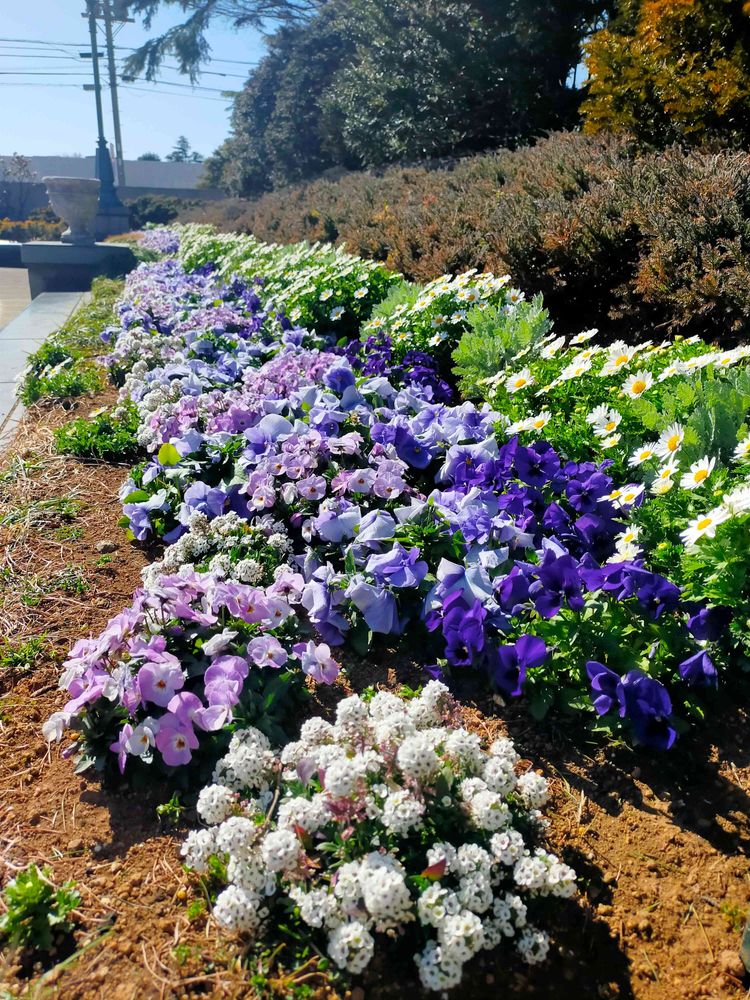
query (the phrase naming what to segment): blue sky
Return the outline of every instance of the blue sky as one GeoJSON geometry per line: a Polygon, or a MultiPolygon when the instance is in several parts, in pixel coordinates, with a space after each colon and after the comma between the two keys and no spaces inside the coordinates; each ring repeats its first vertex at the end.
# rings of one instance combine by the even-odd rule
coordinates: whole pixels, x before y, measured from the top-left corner
{"type": "MultiPolygon", "coordinates": [[[[88,22],[80,16],[85,6],[83,0],[1,0],[0,40],[0,154],[18,152],[28,155],[94,154],[96,136],[94,93],[83,91],[82,84],[91,81],[91,61],[79,58],[77,53],[88,49],[88,22]],[[13,71],[23,70],[29,75],[15,75],[13,71]]],[[[149,150],[164,156],[173,146],[178,135],[185,134],[194,148],[206,156],[228,135],[228,101],[217,91],[241,88],[248,70],[264,54],[262,37],[251,29],[236,33],[226,26],[215,26],[209,35],[213,57],[198,85],[211,90],[189,90],[189,81],[174,70],[165,70],[157,87],[141,80],[132,85],[121,85],[119,91],[124,153],[127,160],[149,150]]],[[[115,39],[120,57],[149,37],[140,23],[123,25],[115,39]]],[[[108,88],[104,87],[105,129],[107,140],[113,141],[108,88]]],[[[179,13],[161,14],[153,29],[157,32],[179,21],[179,13]]]]}

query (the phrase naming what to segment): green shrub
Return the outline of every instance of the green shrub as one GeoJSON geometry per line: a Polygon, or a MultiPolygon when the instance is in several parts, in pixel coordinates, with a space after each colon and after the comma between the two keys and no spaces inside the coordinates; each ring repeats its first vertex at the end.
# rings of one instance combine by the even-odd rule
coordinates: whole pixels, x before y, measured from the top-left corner
{"type": "Polygon", "coordinates": [[[126,206],[130,212],[131,226],[137,231],[148,225],[165,225],[175,220],[182,211],[197,203],[182,198],[170,196],[147,194],[126,202],[126,206]]]}
{"type": "Polygon", "coordinates": [[[129,402],[113,410],[107,409],[75,420],[55,430],[54,434],[55,446],[58,452],[83,458],[126,461],[132,461],[140,458],[142,450],[138,443],[137,434],[139,423],[137,411],[134,405],[129,402]]]}
{"type": "Polygon", "coordinates": [[[75,890],[73,882],[68,882],[58,888],[51,882],[49,868],[40,869],[35,865],[31,865],[8,883],[3,894],[6,909],[0,918],[0,935],[10,946],[30,949],[36,952],[49,952],[57,940],[71,933],[74,925],[70,918],[72,913],[80,903],[80,894],[75,890]]]}
{"type": "Polygon", "coordinates": [[[456,375],[462,395],[467,398],[484,398],[486,391],[486,381],[541,341],[551,328],[549,314],[543,305],[541,296],[537,296],[531,302],[511,313],[501,308],[491,307],[486,310],[472,309],[467,318],[469,325],[453,354],[456,375]]]}

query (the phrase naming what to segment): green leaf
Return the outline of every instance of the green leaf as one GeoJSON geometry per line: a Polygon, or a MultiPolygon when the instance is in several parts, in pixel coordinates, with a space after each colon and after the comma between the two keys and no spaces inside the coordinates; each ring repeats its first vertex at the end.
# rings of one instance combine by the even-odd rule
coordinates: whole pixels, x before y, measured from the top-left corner
{"type": "Polygon", "coordinates": [[[159,449],[157,457],[159,462],[165,466],[173,466],[179,464],[182,460],[180,455],[175,446],[170,443],[165,443],[159,449]]]}

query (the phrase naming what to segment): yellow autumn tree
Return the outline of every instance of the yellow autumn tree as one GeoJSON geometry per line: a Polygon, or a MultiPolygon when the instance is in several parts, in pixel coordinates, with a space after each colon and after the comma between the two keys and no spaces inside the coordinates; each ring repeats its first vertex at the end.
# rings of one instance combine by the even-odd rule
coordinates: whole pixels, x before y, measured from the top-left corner
{"type": "Polygon", "coordinates": [[[718,142],[734,145],[745,143],[750,135],[750,2],[739,0],[623,0],[607,27],[593,34],[585,47],[588,71],[587,94],[581,106],[584,132],[631,132],[644,142],[660,145],[676,141],[695,143],[718,142]]]}

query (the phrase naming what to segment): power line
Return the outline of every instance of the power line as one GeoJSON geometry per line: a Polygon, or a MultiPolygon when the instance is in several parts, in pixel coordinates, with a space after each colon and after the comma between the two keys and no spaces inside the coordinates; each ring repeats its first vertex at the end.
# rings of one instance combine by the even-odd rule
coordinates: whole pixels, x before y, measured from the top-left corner
{"type": "Polygon", "coordinates": [[[83,76],[88,78],[89,74],[82,71],[70,71],[66,70],[58,71],[34,70],[14,70],[0,70],[0,75],[4,76],[8,75],[21,76],[54,76],[58,77],[63,76],[83,76]]]}
{"type": "MultiPolygon", "coordinates": [[[[21,39],[0,37],[0,44],[5,43],[17,43],[25,45],[53,47],[65,46],[76,49],[87,46],[89,42],[67,42],[37,39],[21,39]]],[[[207,62],[212,63],[246,66],[252,67],[258,63],[249,60],[235,59],[227,59],[211,56],[207,62]]],[[[115,45],[114,48],[121,51],[134,52],[138,50],[137,47],[132,47],[115,45]]]]}
{"type": "Polygon", "coordinates": [[[206,100],[221,103],[226,106],[228,99],[223,100],[219,98],[210,97],[199,94],[191,94],[177,93],[162,91],[155,91],[145,88],[124,84],[120,89],[131,91],[135,91],[148,94],[162,96],[190,98],[200,100],[206,100]]]}

